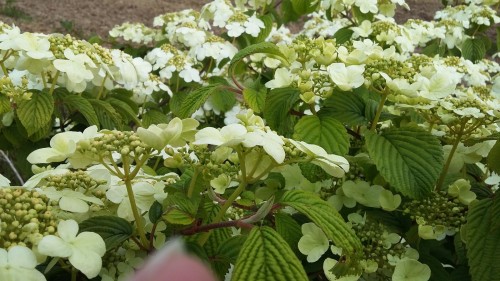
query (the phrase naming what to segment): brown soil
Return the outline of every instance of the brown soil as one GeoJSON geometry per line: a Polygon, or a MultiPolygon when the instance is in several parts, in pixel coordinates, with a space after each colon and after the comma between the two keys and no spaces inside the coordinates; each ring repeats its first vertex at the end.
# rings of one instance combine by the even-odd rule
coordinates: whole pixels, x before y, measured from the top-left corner
{"type": "MultiPolygon", "coordinates": [[[[114,26],[127,21],[134,22],[141,22],[151,26],[154,17],[167,12],[177,11],[188,8],[199,9],[210,0],[102,0],[0,0],[0,7],[5,7],[6,1],[13,1],[12,7],[17,8],[17,12],[10,16],[0,14],[0,20],[8,24],[14,23],[24,31],[48,33],[57,32],[65,33],[70,32],[85,37],[95,35],[106,36],[109,30],[114,26]],[[65,22],[66,28],[62,27],[65,22]]],[[[399,23],[408,18],[432,19],[435,11],[441,8],[440,0],[406,0],[412,11],[399,10],[396,17],[399,23]]]]}

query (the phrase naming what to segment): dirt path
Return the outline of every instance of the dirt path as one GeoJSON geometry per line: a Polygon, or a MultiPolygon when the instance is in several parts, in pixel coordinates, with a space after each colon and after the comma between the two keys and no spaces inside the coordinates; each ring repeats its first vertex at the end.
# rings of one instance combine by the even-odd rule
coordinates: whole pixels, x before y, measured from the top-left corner
{"type": "MultiPolygon", "coordinates": [[[[49,33],[54,32],[66,33],[71,31],[85,37],[97,34],[101,36],[106,36],[108,31],[114,26],[127,21],[134,22],[142,22],[150,26],[154,17],[162,13],[182,10],[188,8],[199,9],[210,0],[186,0],[182,1],[174,0],[0,0],[2,6],[8,1],[15,1],[13,6],[26,14],[26,17],[14,18],[0,14],[0,20],[10,24],[14,23],[24,31],[49,33]]],[[[409,17],[415,17],[423,19],[431,19],[435,11],[441,7],[440,0],[406,0],[413,10],[409,11],[399,10],[397,17],[399,21],[403,20],[409,17]]]]}

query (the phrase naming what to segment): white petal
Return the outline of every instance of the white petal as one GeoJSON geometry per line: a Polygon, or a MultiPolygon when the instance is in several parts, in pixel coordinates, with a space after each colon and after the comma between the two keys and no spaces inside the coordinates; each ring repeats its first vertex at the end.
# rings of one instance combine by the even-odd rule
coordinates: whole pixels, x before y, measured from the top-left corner
{"type": "Polygon", "coordinates": [[[201,129],[199,132],[197,132],[195,136],[195,140],[194,144],[205,144],[220,145],[224,143],[224,140],[220,132],[216,129],[211,127],[201,129]]]}
{"type": "Polygon", "coordinates": [[[89,207],[87,203],[82,200],[78,198],[64,196],[60,199],[59,203],[59,207],[63,210],[71,212],[80,213],[86,213],[89,209],[89,207]]]}
{"type": "Polygon", "coordinates": [[[59,237],[52,235],[48,235],[41,240],[38,245],[38,251],[42,254],[49,256],[56,257],[68,257],[73,254],[73,251],[69,245],[63,240],[59,237]]]}
{"type": "Polygon", "coordinates": [[[102,237],[96,233],[92,232],[81,232],[77,237],[73,243],[73,247],[74,246],[80,249],[84,249],[95,252],[96,253],[102,257],[105,254],[106,250],[106,246],[104,241],[102,237]]]}
{"type": "Polygon", "coordinates": [[[276,162],[281,164],[284,161],[286,154],[281,144],[271,141],[266,141],[263,146],[265,151],[273,158],[276,162]]]}
{"type": "Polygon", "coordinates": [[[52,148],[42,148],[34,151],[28,155],[27,160],[32,164],[46,163],[55,162],[60,162],[65,160],[67,156],[63,154],[57,150],[52,148]]]}
{"type": "Polygon", "coordinates": [[[82,250],[78,248],[75,248],[74,253],[69,258],[70,263],[90,279],[96,277],[100,271],[102,266],[102,260],[100,256],[96,253],[92,251],[86,250],[82,250]]]}
{"type": "Polygon", "coordinates": [[[37,261],[35,255],[29,248],[21,246],[15,246],[11,248],[10,247],[8,254],[8,256],[9,264],[29,269],[32,269],[36,267],[37,263],[37,261]]]}
{"type": "Polygon", "coordinates": [[[59,235],[64,241],[69,242],[73,240],[76,236],[78,232],[79,227],[76,221],[72,220],[64,220],[59,222],[57,231],[59,235]]]}

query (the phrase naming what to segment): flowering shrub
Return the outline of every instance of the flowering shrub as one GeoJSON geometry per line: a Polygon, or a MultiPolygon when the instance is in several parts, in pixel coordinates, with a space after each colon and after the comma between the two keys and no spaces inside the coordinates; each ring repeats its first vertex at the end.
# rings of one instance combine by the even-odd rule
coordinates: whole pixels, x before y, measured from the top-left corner
{"type": "Polygon", "coordinates": [[[16,26],[0,25],[0,65],[3,75],[0,81],[0,149],[32,165],[30,170],[19,165],[17,182],[0,174],[0,280],[123,280],[139,269],[146,257],[178,237],[190,252],[205,262],[220,280],[494,280],[500,275],[498,248],[500,209],[497,193],[500,169],[500,109],[499,40],[494,47],[489,30],[500,21],[497,0],[458,0],[437,13],[432,21],[413,19],[399,25],[393,18],[396,8],[410,8],[403,0],[284,0],[212,1],[200,11],[188,10],[156,16],[153,28],[128,22],[109,31],[111,36],[127,45],[126,52],[68,36],[22,32],[16,26]],[[294,35],[285,24],[306,17],[303,29],[294,35]]]}

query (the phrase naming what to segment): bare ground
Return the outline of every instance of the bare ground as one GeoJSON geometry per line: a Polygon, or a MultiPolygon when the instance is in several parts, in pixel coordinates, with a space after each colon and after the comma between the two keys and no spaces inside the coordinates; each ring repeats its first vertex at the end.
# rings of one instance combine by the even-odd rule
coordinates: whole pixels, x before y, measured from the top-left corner
{"type": "MultiPolygon", "coordinates": [[[[14,23],[24,31],[48,33],[57,32],[66,33],[71,32],[87,38],[93,35],[107,36],[108,31],[116,25],[127,21],[134,22],[141,22],[151,26],[154,17],[167,12],[177,11],[188,8],[199,9],[210,0],[186,0],[182,1],[176,0],[0,0],[0,6],[5,7],[6,2],[12,1],[10,7],[15,9],[9,17],[0,13],[0,20],[8,24],[14,23]]],[[[396,18],[400,23],[409,18],[432,19],[435,11],[441,8],[440,0],[406,0],[411,7],[411,11],[399,9],[396,18]]]]}

